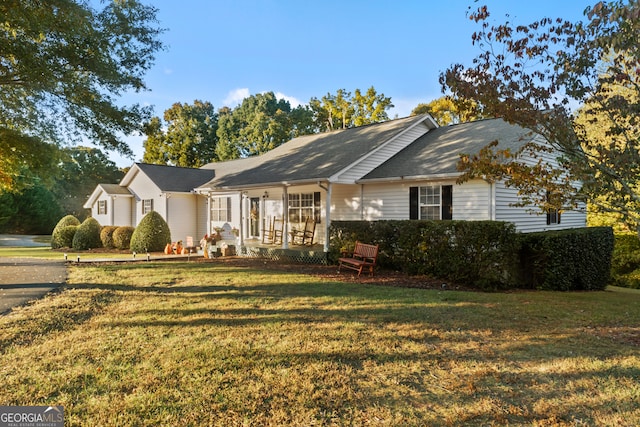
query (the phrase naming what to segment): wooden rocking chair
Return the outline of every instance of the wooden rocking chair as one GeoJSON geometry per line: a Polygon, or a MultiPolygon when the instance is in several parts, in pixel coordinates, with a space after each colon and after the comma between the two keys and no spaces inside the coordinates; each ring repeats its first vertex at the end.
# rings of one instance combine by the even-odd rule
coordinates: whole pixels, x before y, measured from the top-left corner
{"type": "Polygon", "coordinates": [[[263,244],[282,244],[283,226],[284,226],[282,218],[270,218],[268,222],[268,228],[263,228],[263,232],[262,241],[263,244]]]}
{"type": "Polygon", "coordinates": [[[305,226],[303,230],[295,230],[291,232],[291,240],[293,244],[305,245],[309,246],[313,245],[315,231],[316,221],[312,218],[307,218],[305,222],[305,226]]]}

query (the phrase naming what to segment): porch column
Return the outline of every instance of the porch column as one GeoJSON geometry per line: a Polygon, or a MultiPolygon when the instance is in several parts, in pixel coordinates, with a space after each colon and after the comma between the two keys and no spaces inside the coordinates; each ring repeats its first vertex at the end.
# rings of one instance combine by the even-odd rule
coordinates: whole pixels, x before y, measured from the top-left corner
{"type": "Polygon", "coordinates": [[[211,193],[209,192],[205,194],[207,194],[206,201],[206,223],[207,221],[206,228],[206,234],[210,236],[212,231],[211,226],[211,193]]]}
{"type": "Polygon", "coordinates": [[[244,244],[244,233],[243,229],[244,229],[243,225],[244,221],[244,203],[245,197],[243,193],[244,192],[240,192],[240,213],[239,234],[239,240],[238,244],[241,246],[245,245],[244,244]]]}
{"type": "Polygon", "coordinates": [[[282,245],[283,249],[288,249],[288,187],[285,185],[283,188],[283,228],[282,245]]]}
{"type": "Polygon", "coordinates": [[[330,234],[329,236],[330,229],[331,217],[330,219],[331,207],[331,203],[332,185],[330,181],[327,185],[325,207],[325,233],[324,252],[328,253],[330,249],[330,234]]]}

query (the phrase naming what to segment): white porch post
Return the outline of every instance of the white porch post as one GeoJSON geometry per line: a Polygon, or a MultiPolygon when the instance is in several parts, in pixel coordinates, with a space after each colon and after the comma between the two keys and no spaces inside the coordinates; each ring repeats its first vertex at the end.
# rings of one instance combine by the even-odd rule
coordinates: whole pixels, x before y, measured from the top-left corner
{"type": "Polygon", "coordinates": [[[328,253],[330,249],[330,229],[331,219],[330,215],[331,209],[331,203],[332,185],[330,181],[327,185],[326,195],[325,218],[325,233],[324,252],[328,253]]]}
{"type": "Polygon", "coordinates": [[[243,228],[244,220],[244,209],[245,197],[242,191],[240,193],[240,213],[239,234],[239,240],[238,245],[243,246],[244,244],[244,226],[243,228]]]}
{"type": "Polygon", "coordinates": [[[288,187],[285,185],[283,188],[283,226],[282,245],[283,249],[288,249],[288,187]]]}
{"type": "Polygon", "coordinates": [[[206,202],[206,223],[207,221],[206,228],[206,233],[204,234],[211,235],[212,228],[211,227],[211,193],[209,192],[207,193],[206,202]]]}

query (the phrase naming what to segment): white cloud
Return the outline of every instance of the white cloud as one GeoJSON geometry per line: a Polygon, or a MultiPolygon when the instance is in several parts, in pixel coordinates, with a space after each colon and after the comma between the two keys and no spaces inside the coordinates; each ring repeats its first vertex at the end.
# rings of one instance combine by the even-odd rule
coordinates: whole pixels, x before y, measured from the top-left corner
{"type": "Polygon", "coordinates": [[[223,106],[234,107],[242,102],[246,98],[250,96],[249,88],[239,88],[233,90],[229,92],[227,96],[223,101],[223,106]]]}
{"type": "Polygon", "coordinates": [[[280,92],[275,92],[276,99],[283,99],[287,101],[288,101],[292,108],[295,108],[303,103],[296,98],[294,97],[288,96],[280,92]]]}

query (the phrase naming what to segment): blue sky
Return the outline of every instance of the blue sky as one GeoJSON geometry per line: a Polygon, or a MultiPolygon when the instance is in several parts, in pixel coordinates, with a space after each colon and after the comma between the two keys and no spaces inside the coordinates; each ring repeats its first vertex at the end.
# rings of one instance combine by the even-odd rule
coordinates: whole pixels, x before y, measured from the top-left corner
{"type": "MultiPolygon", "coordinates": [[[[465,17],[467,12],[485,4],[489,7],[492,22],[501,23],[507,20],[519,24],[526,24],[543,17],[560,17],[576,21],[583,18],[582,11],[593,1],[579,0],[541,0],[531,1],[511,0],[453,0],[443,1],[421,0],[225,0],[146,0],[159,9],[160,26],[167,30],[162,36],[168,50],[157,53],[155,65],[145,77],[150,91],[126,96],[122,101],[154,106],[155,115],[160,116],[175,102],[190,103],[197,99],[211,102],[216,109],[226,106],[234,107],[247,95],[271,91],[295,105],[307,103],[311,97],[321,97],[342,88],[352,92],[357,88],[365,90],[371,86],[391,99],[395,106],[390,112],[391,117],[405,117],[417,104],[441,97],[438,75],[453,63],[469,64],[480,51],[471,44],[471,34],[480,27],[465,17]]],[[[142,137],[131,137],[127,140],[135,154],[133,160],[110,155],[118,166],[127,166],[143,158],[142,137]]]]}

